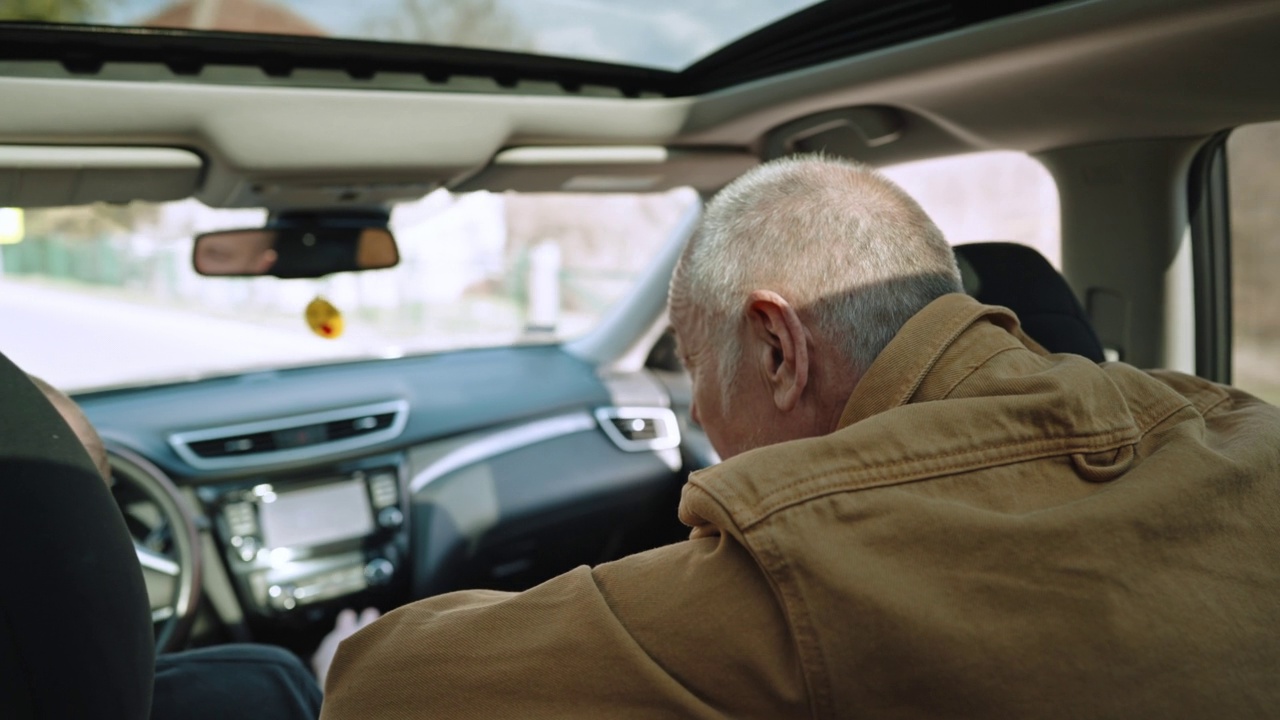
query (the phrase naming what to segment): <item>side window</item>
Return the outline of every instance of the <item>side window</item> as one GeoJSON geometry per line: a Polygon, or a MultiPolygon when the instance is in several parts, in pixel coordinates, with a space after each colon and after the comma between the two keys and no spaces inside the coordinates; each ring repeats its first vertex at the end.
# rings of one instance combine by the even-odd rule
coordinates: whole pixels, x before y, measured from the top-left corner
{"type": "Polygon", "coordinates": [[[1056,267],[1060,269],[1060,229],[1058,192],[1050,173],[1037,161],[1021,152],[995,151],[913,162],[884,168],[884,173],[915,198],[938,225],[951,244],[986,241],[1011,241],[1035,247],[1056,267]]]}
{"type": "Polygon", "coordinates": [[[1280,403],[1280,305],[1280,195],[1280,121],[1238,128],[1228,139],[1227,150],[1232,278],[1232,383],[1273,403],[1280,403]]]}

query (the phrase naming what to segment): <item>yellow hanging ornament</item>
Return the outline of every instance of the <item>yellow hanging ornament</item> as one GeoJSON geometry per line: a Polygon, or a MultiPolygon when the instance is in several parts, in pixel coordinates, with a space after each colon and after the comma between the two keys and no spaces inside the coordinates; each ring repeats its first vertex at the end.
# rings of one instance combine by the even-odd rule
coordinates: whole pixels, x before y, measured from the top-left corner
{"type": "Polygon", "coordinates": [[[305,310],[305,318],[308,325],[313,332],[326,339],[336,339],[342,334],[344,327],[343,317],[338,309],[322,297],[318,296],[308,304],[305,310]]]}

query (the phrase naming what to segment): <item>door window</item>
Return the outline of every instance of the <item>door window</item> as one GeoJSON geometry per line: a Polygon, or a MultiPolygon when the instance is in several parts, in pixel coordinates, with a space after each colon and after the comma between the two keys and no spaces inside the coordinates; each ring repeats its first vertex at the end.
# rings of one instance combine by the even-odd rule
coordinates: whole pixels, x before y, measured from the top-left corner
{"type": "Polygon", "coordinates": [[[1060,237],[1059,200],[1056,186],[1049,172],[1037,161],[1021,152],[993,151],[913,162],[884,168],[884,173],[916,199],[939,227],[952,245],[985,241],[1007,241],[1030,245],[1040,251],[1055,267],[1060,269],[1060,237]]]}
{"type": "Polygon", "coordinates": [[[1280,181],[1280,121],[1242,127],[1233,132],[1227,143],[1228,186],[1230,195],[1232,304],[1232,383],[1273,403],[1280,403],[1280,282],[1280,181]]]}

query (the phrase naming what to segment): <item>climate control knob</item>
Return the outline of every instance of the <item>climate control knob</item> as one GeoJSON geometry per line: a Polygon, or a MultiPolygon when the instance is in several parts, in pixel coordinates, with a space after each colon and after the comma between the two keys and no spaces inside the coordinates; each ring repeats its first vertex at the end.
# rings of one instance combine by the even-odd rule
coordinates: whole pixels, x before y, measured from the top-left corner
{"type": "Polygon", "coordinates": [[[366,564],[364,570],[365,577],[369,584],[374,586],[388,583],[391,579],[394,572],[394,566],[390,561],[384,558],[375,558],[366,564]]]}
{"type": "Polygon", "coordinates": [[[399,527],[404,521],[403,513],[395,506],[384,508],[378,512],[377,519],[379,525],[384,528],[391,529],[399,527]]]}
{"type": "Polygon", "coordinates": [[[278,610],[291,610],[297,606],[297,600],[295,596],[296,588],[291,584],[273,585],[268,589],[268,596],[270,604],[278,610]]]}

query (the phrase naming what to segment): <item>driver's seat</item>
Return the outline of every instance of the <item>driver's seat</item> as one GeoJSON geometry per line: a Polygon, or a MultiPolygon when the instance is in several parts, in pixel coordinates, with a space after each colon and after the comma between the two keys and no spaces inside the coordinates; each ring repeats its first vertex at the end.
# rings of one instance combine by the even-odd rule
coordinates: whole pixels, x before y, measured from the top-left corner
{"type": "Polygon", "coordinates": [[[142,720],[149,717],[154,669],[154,642],[148,600],[141,572],[125,523],[109,491],[71,429],[22,370],[0,354],[0,575],[4,582],[0,597],[0,704],[5,718],[124,718],[142,720]]]}

